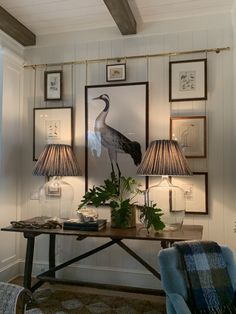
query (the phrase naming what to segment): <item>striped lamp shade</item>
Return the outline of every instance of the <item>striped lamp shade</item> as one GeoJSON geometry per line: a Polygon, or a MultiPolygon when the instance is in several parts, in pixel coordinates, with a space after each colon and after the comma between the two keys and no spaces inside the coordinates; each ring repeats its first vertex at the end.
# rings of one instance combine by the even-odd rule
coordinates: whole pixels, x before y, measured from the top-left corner
{"type": "Polygon", "coordinates": [[[181,176],[192,175],[191,171],[189,167],[186,159],[182,152],[177,141],[173,140],[157,140],[152,142],[151,142],[137,170],[137,174],[151,176],[151,175],[158,176],[181,176]]]}
{"type": "Polygon", "coordinates": [[[81,171],[79,167],[78,162],[74,153],[72,150],[71,146],[62,144],[49,144],[45,146],[43,151],[40,155],[36,163],[33,171],[33,175],[53,177],[54,176],[81,176],[81,171]]]}

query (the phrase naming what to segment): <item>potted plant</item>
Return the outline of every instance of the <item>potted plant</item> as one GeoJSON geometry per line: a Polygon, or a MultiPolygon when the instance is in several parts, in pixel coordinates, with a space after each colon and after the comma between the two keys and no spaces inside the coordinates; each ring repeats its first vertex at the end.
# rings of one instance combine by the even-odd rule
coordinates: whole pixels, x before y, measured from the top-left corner
{"type": "MultiPolygon", "coordinates": [[[[134,199],[139,194],[144,193],[140,188],[140,186],[134,178],[130,177],[123,177],[125,176],[117,177],[112,171],[111,178],[105,180],[103,185],[97,186],[93,186],[89,191],[85,193],[78,208],[79,211],[84,205],[90,204],[96,207],[103,205],[108,203],[111,208],[111,223],[112,227],[123,228],[136,227],[136,222],[135,220],[136,216],[136,209],[137,205],[134,199]]],[[[145,223],[149,228],[152,224],[155,230],[160,230],[164,228],[164,224],[161,222],[160,218],[162,214],[160,209],[156,208],[156,204],[150,206],[138,206],[140,213],[144,219],[145,223]]]]}

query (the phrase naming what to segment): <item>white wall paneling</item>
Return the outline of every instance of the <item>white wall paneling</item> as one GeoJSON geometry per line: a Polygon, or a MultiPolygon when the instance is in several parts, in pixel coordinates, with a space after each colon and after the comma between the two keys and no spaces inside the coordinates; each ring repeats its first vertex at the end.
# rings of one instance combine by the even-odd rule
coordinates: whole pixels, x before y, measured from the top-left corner
{"type": "MultiPolygon", "coordinates": [[[[199,224],[204,225],[204,238],[227,244],[236,252],[236,245],[233,239],[233,223],[235,219],[235,211],[234,184],[235,176],[232,170],[234,167],[235,153],[232,149],[234,126],[236,120],[233,103],[233,71],[232,67],[233,57],[232,51],[227,51],[219,54],[211,53],[207,54],[208,64],[208,101],[169,103],[169,89],[168,85],[169,57],[161,57],[126,60],[127,66],[127,82],[149,81],[149,140],[169,138],[169,115],[207,115],[208,124],[207,128],[208,158],[189,160],[193,171],[209,171],[209,215],[188,215],[184,223],[199,224]]],[[[218,24],[218,19],[210,18],[208,25],[205,17],[191,20],[188,31],[182,25],[182,21],[176,21],[170,22],[166,29],[161,34],[159,29],[153,27],[150,34],[144,33],[135,37],[120,38],[120,37],[106,38],[106,33],[100,38],[96,37],[96,41],[90,41],[95,34],[88,34],[87,38],[73,34],[67,36],[59,35],[60,43],[55,36],[40,37],[39,46],[25,49],[25,58],[28,63],[46,63],[101,58],[126,57],[130,55],[153,54],[163,52],[190,50],[231,46],[233,42],[232,28],[229,24],[228,16],[223,15],[222,20],[218,24]]],[[[32,119],[34,106],[38,107],[51,106],[73,106],[74,116],[74,147],[84,174],[84,153],[85,133],[84,108],[85,104],[84,99],[85,85],[107,84],[105,73],[106,62],[97,62],[87,64],[67,65],[63,66],[64,80],[64,100],[60,102],[44,102],[43,93],[43,73],[47,68],[36,68],[36,89],[34,98],[34,69],[24,69],[24,97],[22,122],[23,128],[22,140],[23,156],[21,173],[22,183],[21,200],[22,218],[30,217],[40,214],[38,202],[32,196],[45,179],[31,176],[34,163],[32,159],[32,149],[33,145],[32,134],[32,119]]],[[[118,247],[113,247],[72,266],[63,275],[76,276],[81,279],[102,282],[110,282],[125,285],[137,285],[141,287],[160,287],[159,283],[139,265],[118,247]]],[[[75,239],[61,238],[57,244],[57,257],[61,261],[93,248],[97,245],[103,243],[103,239],[87,239],[79,243],[75,239]]],[[[129,241],[130,246],[153,265],[157,265],[157,254],[161,245],[133,241],[129,241]]],[[[36,244],[34,272],[38,273],[47,263],[47,242],[45,237],[36,238],[36,244]]],[[[75,195],[72,215],[75,216],[75,211],[84,192],[84,176],[76,178],[66,178],[73,184],[75,195]]],[[[205,57],[205,54],[172,57],[171,60],[180,60],[205,57]]],[[[98,208],[99,216],[109,218],[109,211],[105,208],[98,208]]],[[[21,257],[24,258],[24,250],[25,240],[21,240],[21,257]]],[[[108,32],[108,37],[112,34],[108,32]]]]}
{"type": "MultiPolygon", "coordinates": [[[[5,48],[2,48],[0,53],[1,73],[0,99],[1,109],[1,121],[0,144],[1,159],[0,174],[0,197],[1,201],[0,210],[0,227],[6,226],[12,221],[21,219],[20,205],[21,203],[21,185],[20,170],[22,159],[21,141],[22,139],[22,102],[23,80],[23,67],[22,69],[23,60],[19,57],[15,55],[5,48]]],[[[1,231],[0,269],[0,274],[3,278],[12,277],[18,273],[19,245],[19,236],[16,234],[7,234],[1,231]]]]}

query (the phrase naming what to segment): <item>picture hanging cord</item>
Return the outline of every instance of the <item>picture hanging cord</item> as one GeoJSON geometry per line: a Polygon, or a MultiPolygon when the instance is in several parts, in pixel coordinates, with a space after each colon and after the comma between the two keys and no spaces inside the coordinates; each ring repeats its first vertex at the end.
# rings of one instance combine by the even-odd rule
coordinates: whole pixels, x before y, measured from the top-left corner
{"type": "MultiPolygon", "coordinates": [[[[62,107],[64,107],[64,97],[62,97],[62,107]]],[[[64,65],[62,62],[61,67],[61,69],[62,73],[63,73],[63,69],[64,65]]],[[[63,89],[63,86],[62,87],[63,89]]],[[[62,92],[63,92],[63,91],[62,90],[62,92]]],[[[63,74],[62,74],[62,75],[63,75],[63,74]]]]}
{"type": "Polygon", "coordinates": [[[36,67],[34,67],[34,90],[33,94],[34,92],[33,96],[34,100],[33,98],[33,105],[35,109],[36,101],[36,67]]]}
{"type": "Polygon", "coordinates": [[[86,60],[85,65],[85,86],[89,85],[88,84],[88,64],[86,60]]]}
{"type": "Polygon", "coordinates": [[[146,80],[149,81],[149,58],[147,55],[146,60],[146,80]]]}
{"type": "MultiPolygon", "coordinates": [[[[207,109],[207,102],[205,99],[205,115],[206,117],[207,109]]],[[[206,50],[205,55],[206,60],[208,57],[208,53],[206,50]]],[[[207,94],[207,91],[206,92],[207,94]]]]}
{"type": "Polygon", "coordinates": [[[71,105],[73,108],[74,104],[74,64],[71,64],[71,95],[72,93],[71,101],[71,105]]]}
{"type": "Polygon", "coordinates": [[[214,52],[218,54],[222,51],[226,51],[230,50],[230,47],[224,47],[222,48],[215,48],[196,50],[189,51],[171,52],[167,52],[156,54],[136,55],[127,56],[111,58],[90,59],[78,61],[73,61],[56,63],[42,64],[32,64],[28,65],[26,64],[23,66],[24,68],[45,67],[57,66],[75,64],[81,64],[99,62],[103,62],[114,61],[120,59],[127,59],[125,60],[132,59],[146,58],[148,57],[150,58],[155,57],[159,57],[170,56],[168,57],[174,56],[191,54],[195,53],[214,52]]]}

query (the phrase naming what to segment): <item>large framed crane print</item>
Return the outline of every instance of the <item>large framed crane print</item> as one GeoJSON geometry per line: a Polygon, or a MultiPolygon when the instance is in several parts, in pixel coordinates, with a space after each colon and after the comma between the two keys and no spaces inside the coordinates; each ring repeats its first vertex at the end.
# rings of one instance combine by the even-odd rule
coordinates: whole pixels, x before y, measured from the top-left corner
{"type": "Polygon", "coordinates": [[[86,150],[85,155],[85,185],[86,191],[91,187],[103,184],[106,179],[110,178],[112,173],[116,176],[135,177],[145,190],[146,182],[145,177],[136,177],[137,168],[148,145],[148,82],[140,82],[135,83],[85,86],[85,134],[86,150]]]}

